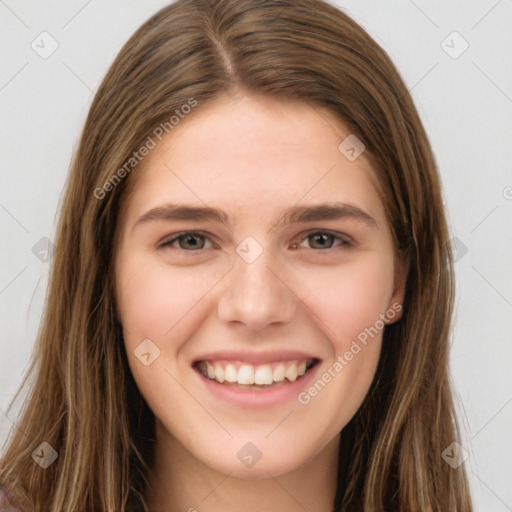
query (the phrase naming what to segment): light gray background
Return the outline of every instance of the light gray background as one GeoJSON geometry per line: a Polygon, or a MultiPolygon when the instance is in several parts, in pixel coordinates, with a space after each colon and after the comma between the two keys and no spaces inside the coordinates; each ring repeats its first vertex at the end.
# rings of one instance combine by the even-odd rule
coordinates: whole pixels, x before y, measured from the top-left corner
{"type": "MultiPolygon", "coordinates": [[[[512,379],[511,375],[512,281],[512,169],[512,0],[450,1],[403,0],[381,1],[342,0],[335,3],[364,26],[392,57],[413,95],[438,160],[451,227],[460,260],[456,263],[458,290],[456,322],[451,353],[451,368],[464,437],[463,446],[470,455],[466,462],[477,511],[494,512],[512,511],[512,379]],[[465,42],[452,32],[457,31],[470,47],[455,59],[465,42]]],[[[129,0],[76,0],[45,2],[0,0],[0,132],[0,227],[1,231],[0,306],[1,327],[0,350],[0,442],[16,419],[16,406],[7,414],[7,407],[28,364],[41,315],[48,274],[48,263],[44,261],[44,236],[53,241],[56,211],[72,155],[95,90],[122,45],[141,23],[168,2],[160,0],[141,1],[129,0]],[[45,30],[59,43],[57,50],[44,60],[31,47],[32,42],[49,49],[49,40],[41,42],[45,30]]]]}

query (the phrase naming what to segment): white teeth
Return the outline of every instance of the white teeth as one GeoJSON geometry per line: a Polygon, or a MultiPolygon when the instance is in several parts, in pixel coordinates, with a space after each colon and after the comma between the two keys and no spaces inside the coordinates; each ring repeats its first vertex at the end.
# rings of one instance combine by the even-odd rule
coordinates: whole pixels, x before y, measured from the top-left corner
{"type": "Polygon", "coordinates": [[[285,367],[283,363],[279,363],[276,367],[273,372],[273,380],[276,382],[281,382],[284,380],[285,376],[285,367]]]}
{"type": "Polygon", "coordinates": [[[228,364],[225,369],[225,373],[224,377],[227,382],[233,383],[237,381],[237,379],[238,373],[233,364],[228,364]]]}
{"type": "Polygon", "coordinates": [[[294,382],[297,378],[297,366],[293,364],[287,368],[287,369],[285,373],[286,378],[291,382],[294,382]]]}
{"type": "Polygon", "coordinates": [[[247,364],[243,364],[238,371],[237,382],[240,384],[250,385],[254,384],[255,380],[254,381],[255,376],[253,367],[247,364]]]}
{"type": "Polygon", "coordinates": [[[207,370],[207,372],[208,378],[213,379],[215,374],[215,372],[214,368],[211,364],[207,362],[206,364],[207,370]]]}
{"type": "Polygon", "coordinates": [[[220,383],[237,383],[243,385],[257,385],[262,386],[282,382],[286,379],[290,382],[294,382],[300,377],[306,373],[308,365],[311,360],[296,361],[280,362],[276,364],[263,364],[255,366],[247,363],[229,363],[225,364],[203,361],[198,364],[199,369],[203,375],[220,383]]]}
{"type": "Polygon", "coordinates": [[[225,375],[224,368],[220,365],[216,365],[215,368],[215,375],[214,373],[215,380],[216,380],[221,383],[223,383],[225,379],[225,375]]]}
{"type": "Polygon", "coordinates": [[[273,373],[271,367],[268,365],[262,365],[257,368],[254,376],[254,380],[255,384],[260,385],[269,385],[273,383],[273,373]]]}

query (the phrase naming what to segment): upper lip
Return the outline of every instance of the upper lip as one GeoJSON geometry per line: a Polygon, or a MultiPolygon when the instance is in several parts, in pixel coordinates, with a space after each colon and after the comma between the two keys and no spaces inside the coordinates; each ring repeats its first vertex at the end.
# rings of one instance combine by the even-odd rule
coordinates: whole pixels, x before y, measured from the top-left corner
{"type": "Polygon", "coordinates": [[[285,361],[300,360],[319,360],[319,358],[311,354],[300,351],[293,351],[282,350],[278,351],[255,352],[239,351],[218,351],[205,353],[197,357],[193,360],[193,365],[201,361],[217,361],[222,360],[246,362],[252,364],[262,364],[285,361]]]}

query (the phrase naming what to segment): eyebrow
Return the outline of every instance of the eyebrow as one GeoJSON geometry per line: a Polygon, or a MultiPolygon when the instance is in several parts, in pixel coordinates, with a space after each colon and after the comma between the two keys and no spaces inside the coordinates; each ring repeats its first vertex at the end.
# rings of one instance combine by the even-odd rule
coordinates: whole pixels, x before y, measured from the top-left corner
{"type": "MultiPolygon", "coordinates": [[[[303,206],[294,206],[286,210],[273,225],[279,224],[284,225],[296,223],[309,223],[327,220],[352,219],[363,223],[370,227],[378,229],[378,224],[374,217],[360,207],[353,204],[338,202],[329,202],[303,206]]],[[[136,222],[134,227],[149,221],[162,220],[205,221],[216,222],[232,228],[232,223],[227,213],[220,209],[206,206],[195,206],[183,204],[166,204],[154,208],[143,214],[136,222]]]]}

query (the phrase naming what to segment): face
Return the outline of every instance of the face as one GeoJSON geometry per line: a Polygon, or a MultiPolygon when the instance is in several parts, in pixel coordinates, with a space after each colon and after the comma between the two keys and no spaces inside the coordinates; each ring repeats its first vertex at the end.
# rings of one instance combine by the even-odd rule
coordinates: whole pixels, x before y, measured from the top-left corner
{"type": "Polygon", "coordinates": [[[156,417],[159,442],[171,441],[192,459],[231,476],[248,479],[282,475],[303,465],[329,447],[359,408],[372,382],[381,349],[383,329],[400,318],[404,276],[395,260],[391,232],[364,152],[358,157],[338,146],[351,132],[332,114],[305,104],[258,97],[227,97],[193,112],[169,133],[140,164],[137,183],[118,221],[115,245],[115,286],[117,307],[130,367],[138,387],[156,417]]]}

